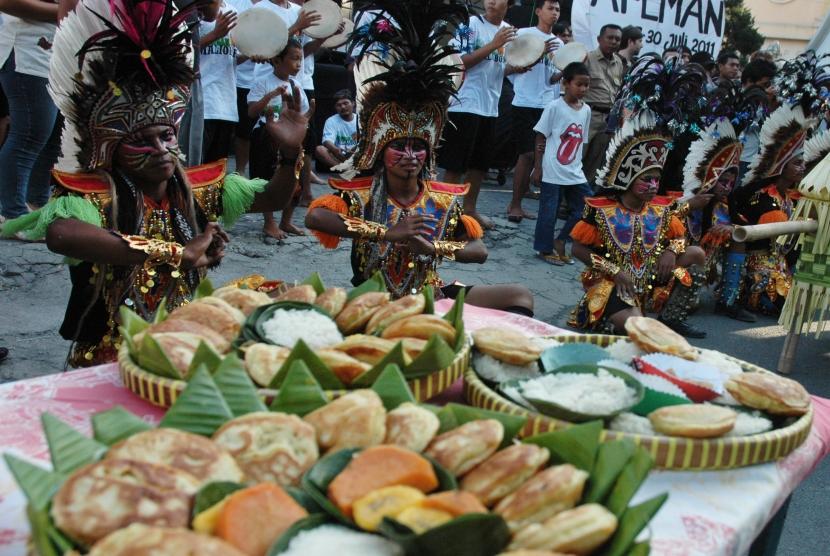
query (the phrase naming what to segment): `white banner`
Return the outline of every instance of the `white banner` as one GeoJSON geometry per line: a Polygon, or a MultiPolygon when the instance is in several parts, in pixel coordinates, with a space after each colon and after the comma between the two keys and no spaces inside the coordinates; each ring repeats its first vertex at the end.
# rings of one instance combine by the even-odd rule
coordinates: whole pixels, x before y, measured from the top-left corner
{"type": "Polygon", "coordinates": [[[571,20],[574,39],[592,49],[597,48],[597,37],[602,26],[611,23],[624,27],[630,25],[641,27],[644,35],[642,53],[654,52],[661,54],[667,47],[685,45],[693,52],[706,51],[716,58],[721,46],[726,14],[724,0],[573,0],[571,20]]]}

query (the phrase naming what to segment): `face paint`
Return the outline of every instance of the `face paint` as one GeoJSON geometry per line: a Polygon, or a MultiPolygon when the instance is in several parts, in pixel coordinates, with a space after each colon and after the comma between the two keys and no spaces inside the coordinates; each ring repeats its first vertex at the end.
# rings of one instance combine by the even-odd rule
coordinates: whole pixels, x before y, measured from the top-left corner
{"type": "Polygon", "coordinates": [[[644,176],[637,180],[634,185],[634,191],[639,194],[656,193],[659,188],[659,178],[652,176],[644,176]]]}
{"type": "Polygon", "coordinates": [[[131,171],[139,171],[145,168],[153,159],[153,157],[159,157],[169,153],[175,159],[181,159],[181,151],[174,134],[171,133],[170,136],[164,135],[159,136],[156,145],[152,141],[140,136],[133,139],[124,141],[121,145],[124,161],[131,171]]]}
{"type": "Polygon", "coordinates": [[[384,164],[387,169],[402,166],[423,166],[426,160],[427,153],[426,148],[420,141],[416,142],[411,140],[404,141],[394,141],[389,144],[384,152],[384,164]]]}

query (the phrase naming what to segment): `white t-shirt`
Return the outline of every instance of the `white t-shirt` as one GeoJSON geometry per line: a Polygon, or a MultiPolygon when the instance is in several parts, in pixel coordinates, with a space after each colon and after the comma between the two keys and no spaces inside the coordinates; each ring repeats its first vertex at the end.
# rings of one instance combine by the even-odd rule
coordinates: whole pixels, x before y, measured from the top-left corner
{"type": "Polygon", "coordinates": [[[352,121],[345,121],[339,114],[334,114],[325,121],[322,139],[323,142],[330,141],[338,148],[342,150],[351,150],[356,146],[358,141],[357,130],[357,123],[358,119],[356,114],[352,114],[352,121]]]}
{"type": "MultiPolygon", "coordinates": [[[[254,80],[254,72],[257,64],[249,60],[236,65],[236,84],[237,88],[249,89],[253,86],[254,80]]],[[[225,0],[240,14],[245,11],[252,8],[254,5],[251,0],[225,0]]]]}
{"type": "MultiPolygon", "coordinates": [[[[237,50],[230,40],[231,36],[227,35],[200,49],[200,67],[199,69],[204,101],[204,120],[211,120],[238,121],[236,97],[236,62],[237,50]]],[[[202,21],[199,28],[200,36],[204,37],[215,28],[215,22],[208,22],[202,21]]],[[[220,8],[222,12],[235,12],[234,7],[225,2],[220,8]]]]}
{"type": "Polygon", "coordinates": [[[539,121],[533,130],[544,135],[546,143],[542,167],[542,181],[558,185],[576,185],[587,181],[583,172],[582,161],[583,146],[588,142],[588,132],[590,127],[591,109],[585,102],[578,111],[567,105],[563,97],[555,100],[545,108],[539,121]]]}
{"type": "MultiPolygon", "coordinates": [[[[464,81],[456,99],[451,100],[449,112],[461,112],[477,114],[482,116],[497,117],[499,100],[505,71],[505,49],[502,47],[488,54],[487,58],[465,72],[464,81]]],[[[462,56],[473,52],[491,41],[501,27],[509,27],[505,21],[498,26],[491,24],[479,16],[470,17],[469,26],[461,24],[451,44],[459,50],[462,56]]]]}
{"type": "MultiPolygon", "coordinates": [[[[560,87],[558,82],[551,85],[550,78],[558,72],[553,62],[555,52],[549,52],[543,56],[542,60],[536,64],[527,72],[513,74],[509,76],[514,88],[514,98],[512,102],[512,106],[534,108],[543,108],[560,96],[560,87]]],[[[527,35],[525,34],[536,35],[546,41],[552,38],[558,49],[565,44],[552,33],[545,33],[536,27],[518,29],[517,36],[527,35]]]]}
{"type": "MultiPolygon", "coordinates": [[[[314,89],[314,83],[313,78],[315,67],[315,63],[314,54],[304,56],[302,69],[298,76],[298,80],[302,89],[313,91],[314,89]]],[[[314,39],[305,35],[301,35],[301,43],[303,47],[314,39]]]]}
{"type": "Polygon", "coordinates": [[[13,49],[15,58],[15,72],[44,78],[48,78],[50,60],[52,51],[51,47],[56,29],[55,23],[23,19],[7,14],[3,14],[3,22],[0,28],[0,66],[4,65],[13,49]]]}
{"type": "MultiPolygon", "coordinates": [[[[248,95],[247,100],[249,104],[260,100],[267,94],[281,86],[285,86],[287,91],[291,90],[292,86],[291,82],[279,79],[273,72],[256,81],[248,95]]],[[[268,106],[274,109],[275,119],[278,119],[282,108],[282,97],[278,95],[269,102],[268,106]]],[[[309,105],[307,97],[301,87],[299,90],[301,106],[300,110],[303,114],[309,110],[309,105]]],[[[264,113],[256,123],[255,128],[265,124],[266,119],[264,113]]],[[[299,87],[299,82],[294,83],[299,87]]]]}
{"type": "MultiPolygon", "coordinates": [[[[288,8],[284,8],[275,4],[270,0],[261,0],[256,7],[264,7],[277,13],[284,21],[289,29],[297,21],[300,12],[302,8],[299,6],[290,2],[288,4],[288,8]]],[[[271,65],[267,63],[255,64],[254,75],[254,83],[260,81],[264,76],[273,74],[273,69],[271,65]]],[[[298,75],[302,75],[304,71],[302,65],[298,75]]],[[[302,87],[299,80],[298,84],[302,87]]]]}

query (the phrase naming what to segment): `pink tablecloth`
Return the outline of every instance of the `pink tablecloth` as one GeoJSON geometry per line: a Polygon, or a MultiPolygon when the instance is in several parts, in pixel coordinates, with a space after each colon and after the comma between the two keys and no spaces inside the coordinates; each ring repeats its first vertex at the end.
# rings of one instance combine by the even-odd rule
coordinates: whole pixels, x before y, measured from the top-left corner
{"type": "MultiPolygon", "coordinates": [[[[788,457],[777,462],[730,471],[712,472],[652,472],[634,502],[666,491],[670,493],[669,501],[657,515],[649,528],[653,554],[661,556],[732,556],[746,553],[751,543],[798,484],[808,476],[822,458],[830,452],[830,400],[814,397],[815,421],[812,431],[806,442],[788,457]]],[[[89,369],[0,385],[0,452],[9,452],[45,462],[49,459],[39,422],[41,413],[50,412],[79,430],[90,433],[89,416],[118,404],[151,422],[157,422],[162,414],[161,410],[145,402],[121,386],[116,364],[89,369]]],[[[25,514],[25,499],[16,486],[4,463],[0,463],[0,556],[18,556],[24,554],[28,530],[25,514]]],[[[467,306],[465,310],[465,323],[470,330],[496,323],[541,335],[564,333],[561,329],[527,318],[467,306]]],[[[444,401],[459,401],[460,386],[455,384],[452,392],[442,397],[444,401]]]]}

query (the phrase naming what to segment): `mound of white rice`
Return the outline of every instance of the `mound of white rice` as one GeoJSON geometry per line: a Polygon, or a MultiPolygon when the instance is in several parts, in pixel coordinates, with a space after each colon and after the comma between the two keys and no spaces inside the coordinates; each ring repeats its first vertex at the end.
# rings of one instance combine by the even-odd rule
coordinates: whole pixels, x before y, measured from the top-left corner
{"type": "Polygon", "coordinates": [[[734,428],[725,435],[727,437],[734,437],[749,436],[763,433],[773,429],[773,424],[771,420],[763,416],[758,410],[751,413],[739,411],[734,428]]]}
{"type": "Polygon", "coordinates": [[[537,410],[535,407],[524,399],[518,386],[514,385],[502,386],[501,389],[502,394],[515,403],[529,410],[536,412],[537,410]]]}
{"type": "Polygon", "coordinates": [[[660,436],[653,428],[650,421],[647,417],[640,416],[629,412],[624,412],[613,418],[609,423],[608,428],[613,431],[650,436],[660,436]]]}
{"type": "Polygon", "coordinates": [[[525,366],[518,366],[502,362],[489,355],[478,352],[476,352],[473,358],[473,367],[479,376],[487,380],[494,382],[499,383],[515,379],[523,379],[536,377],[540,374],[538,362],[534,362],[525,366]]]}
{"type": "Polygon", "coordinates": [[[276,309],[270,319],[263,323],[262,327],[267,339],[278,345],[291,348],[301,339],[312,349],[326,348],[343,342],[343,338],[334,321],[329,317],[314,310],[294,310],[276,309]]]}
{"type": "Polygon", "coordinates": [[[538,378],[528,380],[521,383],[521,393],[523,398],[548,401],[575,412],[597,416],[608,415],[630,406],[636,402],[636,391],[628,386],[622,379],[600,368],[597,374],[577,373],[550,373],[538,378]]]}
{"type": "Polygon", "coordinates": [[[618,360],[614,359],[604,359],[598,362],[596,366],[608,369],[613,369],[622,372],[639,380],[639,374],[633,367],[618,360]]]}
{"type": "Polygon", "coordinates": [[[697,361],[691,361],[667,354],[659,353],[654,353],[643,356],[642,360],[650,364],[659,370],[685,381],[691,381],[706,387],[720,395],[726,392],[724,384],[727,377],[717,368],[707,364],[703,364],[697,361]]]}
{"type": "Polygon", "coordinates": [[[733,375],[742,373],[743,371],[740,365],[729,359],[723,354],[717,351],[706,349],[699,349],[699,356],[697,360],[698,363],[710,366],[717,369],[728,377],[733,375]]]}
{"type": "Polygon", "coordinates": [[[359,532],[339,525],[323,525],[316,528],[300,532],[297,536],[292,539],[287,550],[280,552],[281,556],[330,556],[334,554],[341,556],[404,556],[404,551],[400,545],[377,535],[359,532]]]}
{"type": "Polygon", "coordinates": [[[547,349],[559,346],[564,344],[552,338],[540,337],[536,337],[532,337],[531,340],[539,347],[543,349],[547,349]]]}
{"type": "Polygon", "coordinates": [[[626,364],[630,364],[632,359],[635,357],[640,357],[647,354],[632,342],[621,338],[609,346],[605,348],[611,357],[626,364]]]}

